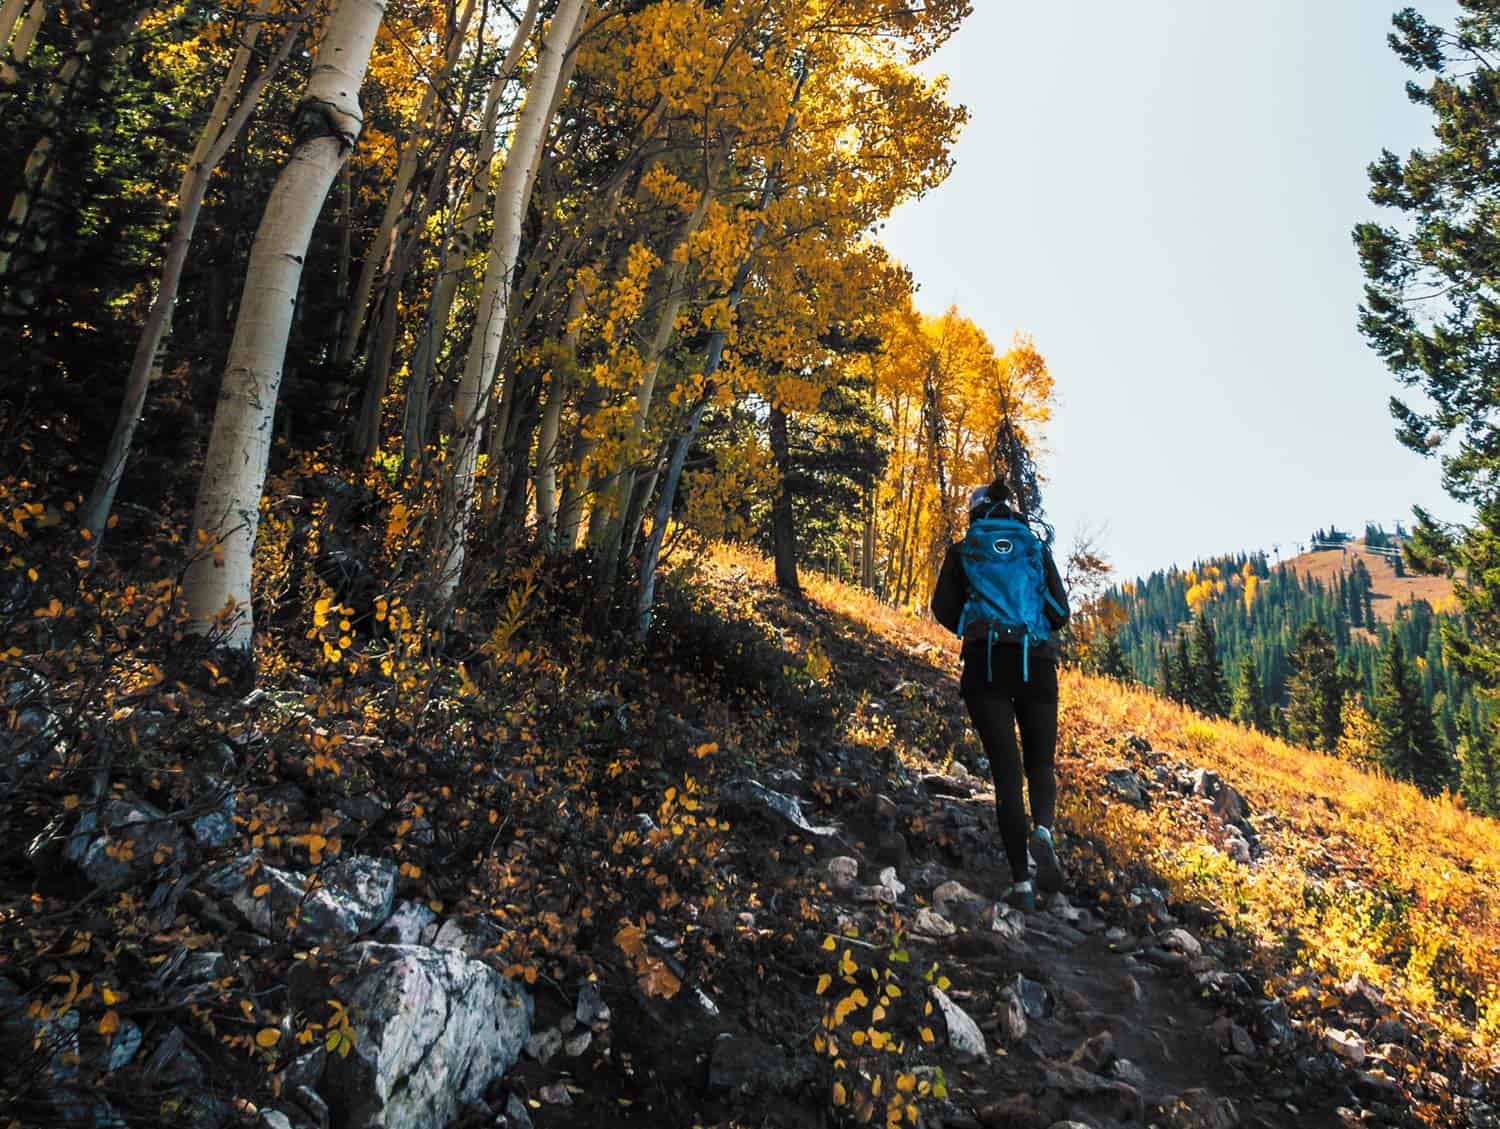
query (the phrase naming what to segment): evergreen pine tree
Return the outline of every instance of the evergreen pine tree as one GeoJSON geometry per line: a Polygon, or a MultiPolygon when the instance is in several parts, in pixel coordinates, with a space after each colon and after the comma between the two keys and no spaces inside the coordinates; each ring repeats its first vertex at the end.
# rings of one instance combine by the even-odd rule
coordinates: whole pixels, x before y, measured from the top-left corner
{"type": "Polygon", "coordinates": [[[1230,703],[1228,687],[1224,677],[1215,634],[1206,612],[1200,612],[1195,621],[1191,650],[1190,705],[1205,715],[1219,717],[1227,715],[1230,703]]]}
{"type": "Polygon", "coordinates": [[[1118,637],[1118,633],[1111,633],[1107,638],[1098,661],[1098,673],[1103,676],[1123,682],[1134,682],[1134,675],[1125,656],[1118,637]]]}
{"type": "Polygon", "coordinates": [[[1188,633],[1179,629],[1176,638],[1176,651],[1174,660],[1175,688],[1174,701],[1186,705],[1192,705],[1195,682],[1188,633]]]}
{"type": "Polygon", "coordinates": [[[1247,656],[1241,660],[1238,684],[1235,689],[1231,717],[1239,723],[1263,732],[1272,732],[1272,719],[1262,686],[1257,665],[1253,657],[1247,656]]]}
{"type": "Polygon", "coordinates": [[[1415,673],[1405,656],[1399,633],[1392,631],[1382,663],[1380,685],[1375,704],[1375,715],[1380,732],[1379,741],[1381,764],[1393,776],[1416,783],[1424,792],[1438,792],[1449,782],[1450,767],[1429,707],[1423,699],[1415,673]]]}
{"type": "Polygon", "coordinates": [[[1160,674],[1159,690],[1162,697],[1168,700],[1176,701],[1176,675],[1172,655],[1164,642],[1159,647],[1158,655],[1160,674]]]}
{"type": "Polygon", "coordinates": [[[1287,736],[1293,742],[1329,752],[1335,751],[1342,728],[1341,715],[1344,692],[1344,680],[1340,671],[1332,639],[1320,624],[1313,622],[1305,625],[1299,634],[1296,647],[1288,661],[1292,672],[1287,684],[1288,700],[1285,713],[1287,736]]]}
{"type": "Polygon", "coordinates": [[[1476,813],[1500,819],[1500,751],[1495,748],[1492,732],[1476,732],[1469,724],[1463,723],[1459,740],[1460,772],[1458,789],[1468,809],[1476,813]]]}

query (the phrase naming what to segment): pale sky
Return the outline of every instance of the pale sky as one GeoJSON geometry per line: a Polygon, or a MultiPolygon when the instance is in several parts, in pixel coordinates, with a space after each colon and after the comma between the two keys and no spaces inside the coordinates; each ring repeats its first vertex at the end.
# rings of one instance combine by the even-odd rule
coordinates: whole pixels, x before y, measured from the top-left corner
{"type": "MultiPolygon", "coordinates": [[[[1103,543],[1122,578],[1236,549],[1288,548],[1318,526],[1407,519],[1414,502],[1453,518],[1464,513],[1441,490],[1439,468],[1396,443],[1386,401],[1399,387],[1356,330],[1362,279],[1349,231],[1357,221],[1378,216],[1366,197],[1366,166],[1385,146],[1401,153],[1430,139],[1429,117],[1403,93],[1408,72],[1384,42],[1399,0],[1148,0],[1127,5],[1099,0],[976,0],[972,19],[934,62],[972,113],[950,181],[891,220],[884,241],[915,273],[920,307],[936,313],[954,302],[1002,347],[1016,329],[1032,332],[1057,382],[1061,404],[1049,433],[1047,506],[1064,548],[1080,523],[1108,524],[1103,543]]],[[[1429,17],[1451,17],[1455,4],[1417,2],[1429,17]]]]}

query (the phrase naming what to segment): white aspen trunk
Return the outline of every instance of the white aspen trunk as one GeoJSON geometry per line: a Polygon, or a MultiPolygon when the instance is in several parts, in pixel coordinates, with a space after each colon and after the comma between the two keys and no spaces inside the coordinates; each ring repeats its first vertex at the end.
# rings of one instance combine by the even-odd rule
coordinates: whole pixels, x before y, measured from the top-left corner
{"type": "Polygon", "coordinates": [[[492,393],[509,310],[512,279],[518,256],[531,181],[530,172],[537,149],[545,142],[556,89],[568,49],[587,8],[586,0],[561,0],[543,38],[543,43],[496,187],[493,237],[475,326],[454,406],[454,448],[440,508],[436,558],[439,570],[433,593],[439,608],[450,608],[462,573],[482,430],[492,393]]]}
{"type": "Polygon", "coordinates": [[[553,539],[557,511],[556,460],[562,413],[568,393],[581,334],[586,295],[582,286],[576,280],[564,316],[564,361],[554,368],[546,391],[546,402],[541,421],[536,460],[535,486],[538,529],[543,542],[550,547],[553,539]]]}
{"type": "Polygon", "coordinates": [[[25,6],[24,0],[7,0],[6,8],[0,14],[0,84],[11,85],[19,79],[18,65],[25,61],[48,14],[48,0],[33,0],[22,17],[19,10],[25,6]],[[10,24],[4,22],[8,17],[10,24]]]}
{"type": "Polygon", "coordinates": [[[26,226],[39,191],[43,190],[49,171],[54,143],[53,131],[59,123],[59,113],[93,48],[94,40],[91,35],[78,41],[59,70],[48,92],[47,106],[43,114],[44,133],[33,146],[23,166],[22,182],[12,200],[4,226],[0,231],[0,278],[8,273],[15,249],[21,244],[26,226]]]}
{"type": "Polygon", "coordinates": [[[82,515],[82,525],[91,535],[91,552],[98,552],[151,382],[161,373],[163,347],[171,332],[175,301],[197,223],[214,172],[254,112],[264,87],[285,64],[316,1],[307,0],[284,33],[275,50],[258,75],[242,90],[260,30],[274,0],[259,0],[216,96],[214,105],[185,168],[177,193],[178,219],[166,251],[158,290],[137,344],[115,428],[102,465],[82,515]]]}
{"type": "Polygon", "coordinates": [[[603,514],[607,505],[608,518],[590,524],[590,534],[600,559],[599,582],[604,589],[613,586],[616,574],[616,564],[633,539],[634,516],[630,512],[637,482],[635,465],[648,420],[656,383],[665,353],[675,333],[676,322],[686,296],[684,286],[687,269],[687,246],[702,224],[713,197],[719,162],[717,157],[705,171],[705,181],[694,210],[681,224],[668,256],[669,263],[662,295],[662,305],[651,341],[643,357],[642,377],[636,391],[636,405],[624,446],[623,465],[616,471],[612,491],[613,503],[595,507],[603,514]]]}
{"type": "Polygon", "coordinates": [[[5,0],[4,4],[0,6],[0,53],[8,47],[17,24],[26,6],[26,0],[5,0]]]}
{"type": "MultiPolygon", "coordinates": [[[[487,456],[496,465],[503,454],[512,430],[512,416],[516,391],[516,381],[505,381],[495,418],[490,424],[491,434],[487,456]]],[[[565,55],[559,75],[554,84],[551,102],[547,109],[544,121],[550,124],[561,105],[576,66],[578,53],[570,48],[565,55]]],[[[537,145],[530,163],[521,197],[527,201],[531,199],[546,148],[544,127],[543,143],[537,145]]],[[[581,8],[574,35],[568,40],[571,46],[586,16],[586,11],[581,8]]],[[[512,292],[516,289],[518,282],[513,276],[511,287],[512,292]]],[[[526,208],[522,208],[523,223],[526,208]]]]}
{"type": "Polygon", "coordinates": [[[193,516],[193,529],[207,534],[205,549],[213,549],[222,559],[201,550],[188,569],[183,590],[196,632],[208,632],[219,614],[227,614],[225,646],[249,652],[253,637],[251,573],[260,502],[273,432],[274,415],[304,259],[316,221],[330,189],[362,126],[359,93],[384,11],[384,0],[335,0],[298,114],[297,142],[272,191],[253,246],[193,516]]]}
{"type": "Polygon", "coordinates": [[[382,265],[388,262],[400,218],[408,204],[407,195],[417,171],[424,146],[430,133],[430,123],[437,105],[437,90],[447,81],[461,53],[462,44],[476,7],[476,0],[469,0],[449,35],[443,65],[428,84],[413,120],[412,130],[401,149],[396,172],[379,227],[363,259],[357,282],[344,317],[344,329],[337,359],[340,364],[348,364],[353,360],[368,318],[368,308],[376,279],[382,265]]]}
{"type": "Polygon", "coordinates": [[[490,174],[497,142],[499,107],[506,86],[513,75],[534,27],[541,0],[528,0],[505,58],[488,91],[479,144],[475,159],[475,170],[458,213],[460,218],[455,238],[445,246],[429,310],[428,323],[411,361],[403,431],[403,463],[408,468],[419,462],[425,442],[430,396],[431,374],[442,338],[446,334],[453,303],[465,271],[465,260],[476,239],[489,190],[490,174]]]}

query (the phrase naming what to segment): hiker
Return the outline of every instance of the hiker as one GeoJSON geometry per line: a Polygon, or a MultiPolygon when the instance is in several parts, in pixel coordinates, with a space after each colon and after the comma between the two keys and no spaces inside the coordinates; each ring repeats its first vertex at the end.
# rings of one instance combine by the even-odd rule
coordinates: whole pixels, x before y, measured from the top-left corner
{"type": "Polygon", "coordinates": [[[1047,544],[1010,505],[1010,489],[999,479],[970,495],[968,534],[948,548],[931,603],[935,619],[962,638],[961,693],[987,755],[995,784],[998,825],[1014,881],[1005,901],[1026,911],[1036,908],[1028,854],[1036,861],[1036,884],[1048,894],[1061,889],[1063,875],[1052,836],[1056,799],[1054,768],[1058,702],[1056,633],[1069,617],[1067,594],[1047,544]],[[1030,833],[1023,789],[1023,775],[1031,810],[1030,833]]]}

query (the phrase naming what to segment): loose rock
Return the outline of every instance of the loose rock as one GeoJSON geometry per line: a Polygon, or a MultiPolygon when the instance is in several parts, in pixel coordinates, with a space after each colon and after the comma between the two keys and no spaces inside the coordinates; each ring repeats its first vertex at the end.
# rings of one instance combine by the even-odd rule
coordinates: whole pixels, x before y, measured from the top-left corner
{"type": "Polygon", "coordinates": [[[1325,1045],[1344,1061],[1355,1067],[1362,1065],[1365,1060],[1367,1053],[1363,1038],[1354,1031],[1329,1030],[1325,1033],[1324,1040],[1325,1045]]]}
{"type": "Polygon", "coordinates": [[[919,909],[913,921],[912,929],[915,934],[932,938],[942,938],[954,936],[957,931],[956,927],[948,920],[927,907],[919,909]]]}
{"type": "Polygon", "coordinates": [[[355,855],[341,860],[323,872],[320,886],[308,893],[308,876],[266,865],[258,869],[233,898],[231,902],[255,931],[269,937],[282,932],[288,919],[295,919],[293,934],[300,940],[316,944],[354,940],[384,923],[392,913],[396,881],[396,865],[389,860],[355,855]]]}
{"type": "Polygon", "coordinates": [[[859,864],[856,859],[846,856],[838,856],[828,860],[826,867],[830,884],[835,890],[848,890],[858,882],[859,864]]]}
{"type": "Polygon", "coordinates": [[[987,1051],[982,1033],[974,1020],[939,988],[933,987],[931,993],[944,1017],[950,1046],[960,1054],[987,1059],[987,1051]]]}
{"type": "Polygon", "coordinates": [[[341,962],[348,973],[349,1011],[355,1018],[354,1050],[348,1057],[330,1056],[325,1079],[326,1093],[339,1122],[377,1129],[441,1129],[453,1119],[461,1104],[477,1102],[487,1086],[515,1062],[530,1034],[532,1003],[530,996],[490,967],[454,951],[363,942],[346,951],[341,962]]]}

